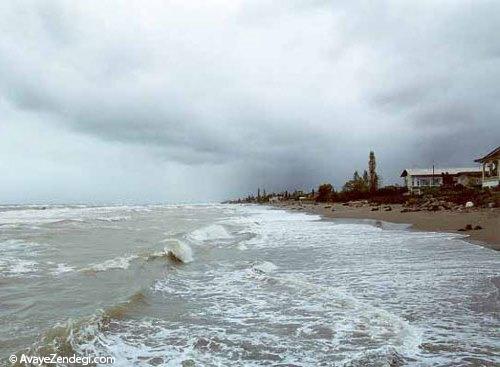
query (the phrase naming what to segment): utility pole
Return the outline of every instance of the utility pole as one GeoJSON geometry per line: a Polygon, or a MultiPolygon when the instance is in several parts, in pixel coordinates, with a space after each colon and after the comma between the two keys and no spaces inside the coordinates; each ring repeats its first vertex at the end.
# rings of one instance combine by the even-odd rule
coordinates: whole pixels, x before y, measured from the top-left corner
{"type": "Polygon", "coordinates": [[[433,160],[432,171],[432,179],[431,186],[434,186],[435,180],[434,176],[435,174],[435,169],[434,162],[433,160]]]}

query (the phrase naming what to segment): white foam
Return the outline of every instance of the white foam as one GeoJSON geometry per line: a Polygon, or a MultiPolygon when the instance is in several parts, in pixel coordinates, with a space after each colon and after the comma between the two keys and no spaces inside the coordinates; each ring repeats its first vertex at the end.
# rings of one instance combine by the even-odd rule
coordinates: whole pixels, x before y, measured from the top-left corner
{"type": "Polygon", "coordinates": [[[129,219],[129,217],[127,216],[112,216],[108,217],[99,217],[95,219],[99,221],[110,222],[116,222],[125,221],[129,219]]]}
{"type": "Polygon", "coordinates": [[[52,271],[52,274],[56,276],[62,275],[62,274],[74,271],[75,269],[75,268],[64,263],[61,263],[57,265],[57,268],[52,271]]]}
{"type": "Polygon", "coordinates": [[[248,249],[248,248],[245,243],[240,243],[237,247],[240,251],[244,251],[248,249]]]}
{"type": "Polygon", "coordinates": [[[131,255],[129,256],[118,257],[111,259],[107,260],[101,263],[93,264],[88,267],[80,270],[85,271],[92,271],[101,272],[113,269],[128,269],[130,265],[131,261],[139,257],[136,255],[131,255]]]}
{"type": "Polygon", "coordinates": [[[174,257],[184,263],[188,263],[193,261],[193,257],[192,250],[187,244],[178,240],[172,240],[172,242],[169,246],[165,247],[166,254],[167,253],[173,255],[174,257]]]}
{"type": "Polygon", "coordinates": [[[268,274],[273,272],[278,268],[274,263],[267,261],[265,261],[260,263],[252,265],[252,269],[255,271],[268,274]]]}
{"type": "Polygon", "coordinates": [[[228,239],[232,238],[232,237],[225,228],[221,225],[217,224],[214,224],[209,226],[198,229],[191,232],[188,236],[189,239],[199,242],[202,242],[223,239],[228,239]]]}
{"type": "Polygon", "coordinates": [[[15,239],[11,239],[0,243],[0,251],[1,255],[0,260],[0,275],[10,277],[23,275],[25,276],[32,275],[38,271],[38,263],[36,259],[39,253],[45,246],[39,243],[15,239]]]}
{"type": "Polygon", "coordinates": [[[38,263],[34,261],[28,260],[17,259],[17,261],[13,261],[10,265],[7,270],[7,273],[11,275],[15,275],[28,274],[36,272],[38,263]]]}
{"type": "MultiPolygon", "coordinates": [[[[111,355],[117,358],[116,366],[180,365],[189,359],[200,365],[349,365],[353,366],[398,364],[399,355],[409,365],[457,365],[471,357],[486,364],[493,359],[491,345],[495,345],[498,320],[493,317],[496,309],[475,311],[474,304],[478,298],[490,298],[478,304],[494,308],[498,263],[492,251],[474,247],[440,234],[402,231],[387,231],[365,224],[344,223],[337,225],[302,214],[272,210],[235,206],[237,219],[221,222],[221,213],[213,211],[218,224],[234,235],[235,241],[220,241],[221,247],[194,247],[203,255],[210,254],[210,260],[175,271],[166,271],[152,285],[154,313],[147,312],[136,317],[109,321],[116,327],[102,328],[94,327],[93,333],[71,343],[73,348],[81,355],[111,355]],[[466,300],[463,307],[448,307],[457,300],[466,300]],[[484,284],[484,277],[495,277],[495,283],[484,284]]],[[[185,244],[168,240],[160,256],[170,253],[184,261],[192,260],[191,248],[186,252],[185,244]]],[[[202,220],[205,224],[212,218],[197,210],[189,215],[188,224],[170,227],[184,231],[202,220]]],[[[204,227],[199,235],[204,242],[208,236],[204,227]]],[[[156,234],[165,230],[160,226],[154,229],[156,234]]]]}
{"type": "MultiPolygon", "coordinates": [[[[119,215],[125,213],[128,213],[133,210],[136,211],[135,207],[120,206],[98,207],[74,206],[47,206],[43,208],[36,206],[31,207],[26,207],[12,208],[6,211],[0,211],[0,225],[21,225],[44,224],[65,224],[90,221],[94,220],[103,221],[121,221],[129,219],[129,216],[119,215]],[[118,215],[114,215],[116,212],[118,215]]],[[[146,210],[146,208],[139,208],[138,210],[146,210]]]]}

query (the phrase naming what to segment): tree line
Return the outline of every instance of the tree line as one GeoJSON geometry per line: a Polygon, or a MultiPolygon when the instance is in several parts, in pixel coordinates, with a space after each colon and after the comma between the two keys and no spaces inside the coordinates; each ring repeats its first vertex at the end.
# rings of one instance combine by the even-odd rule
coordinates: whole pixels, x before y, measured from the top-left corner
{"type": "Polygon", "coordinates": [[[320,202],[343,202],[353,200],[369,199],[377,201],[396,202],[403,200],[402,195],[406,189],[404,187],[392,186],[381,188],[381,179],[376,170],[377,167],[375,153],[370,150],[368,161],[368,167],[364,170],[361,176],[357,170],[353,173],[352,178],[343,185],[341,190],[337,192],[331,183],[324,183],[319,185],[318,189],[307,192],[296,190],[292,192],[286,191],[276,193],[266,194],[266,190],[258,188],[257,195],[250,195],[244,199],[240,199],[230,202],[242,203],[244,202],[265,203],[277,198],[281,200],[306,200],[320,202]]]}

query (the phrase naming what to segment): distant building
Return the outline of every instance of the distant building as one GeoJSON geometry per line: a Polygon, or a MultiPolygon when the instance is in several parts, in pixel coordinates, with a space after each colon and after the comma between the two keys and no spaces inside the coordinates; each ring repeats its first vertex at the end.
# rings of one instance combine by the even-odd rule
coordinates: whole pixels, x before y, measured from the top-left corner
{"type": "Polygon", "coordinates": [[[495,187],[500,185],[500,172],[499,168],[500,162],[500,146],[495,149],[483,157],[475,160],[475,162],[478,162],[482,164],[482,187],[495,187]]]}
{"type": "Polygon", "coordinates": [[[405,185],[410,193],[419,193],[421,189],[426,188],[445,186],[452,186],[460,184],[464,186],[480,186],[482,172],[480,167],[474,168],[446,168],[412,169],[405,169],[401,174],[405,181],[405,185]]]}

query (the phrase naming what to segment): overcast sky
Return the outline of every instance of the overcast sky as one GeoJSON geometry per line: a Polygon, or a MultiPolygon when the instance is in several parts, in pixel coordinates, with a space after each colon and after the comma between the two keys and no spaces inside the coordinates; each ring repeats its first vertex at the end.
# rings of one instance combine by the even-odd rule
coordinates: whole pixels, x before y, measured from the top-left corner
{"type": "Polygon", "coordinates": [[[0,203],[40,202],[166,202],[218,200],[246,194],[260,186],[270,190],[302,188],[309,189],[327,180],[337,188],[355,171],[366,169],[369,151],[374,149],[384,184],[400,182],[399,173],[407,167],[452,166],[474,166],[473,159],[500,145],[500,1],[423,1],[218,0],[134,1],[43,1],[3,0],[0,5],[0,203]]]}

